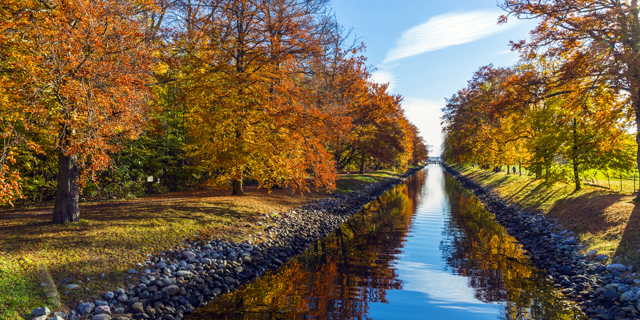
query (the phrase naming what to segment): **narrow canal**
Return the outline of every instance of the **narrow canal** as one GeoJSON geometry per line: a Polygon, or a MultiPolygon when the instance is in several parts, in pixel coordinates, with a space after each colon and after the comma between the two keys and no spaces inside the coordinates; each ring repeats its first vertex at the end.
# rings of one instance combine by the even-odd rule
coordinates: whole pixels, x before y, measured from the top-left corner
{"type": "Polygon", "coordinates": [[[214,300],[194,314],[192,319],[485,319],[582,319],[553,289],[553,284],[530,264],[519,246],[470,193],[462,187],[438,165],[431,165],[384,195],[354,216],[338,230],[274,272],[263,275],[255,282],[214,300]]]}

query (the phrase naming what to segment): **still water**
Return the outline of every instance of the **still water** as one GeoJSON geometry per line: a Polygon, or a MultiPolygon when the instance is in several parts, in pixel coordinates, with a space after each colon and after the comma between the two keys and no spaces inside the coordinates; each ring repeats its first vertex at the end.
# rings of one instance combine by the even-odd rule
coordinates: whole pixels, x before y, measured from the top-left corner
{"type": "Polygon", "coordinates": [[[497,319],[581,319],[553,288],[553,284],[529,263],[518,243],[507,233],[469,192],[463,188],[438,165],[430,165],[375,201],[328,237],[318,242],[303,254],[285,264],[274,272],[266,273],[253,283],[242,287],[237,292],[219,297],[194,314],[193,319],[497,319]]]}

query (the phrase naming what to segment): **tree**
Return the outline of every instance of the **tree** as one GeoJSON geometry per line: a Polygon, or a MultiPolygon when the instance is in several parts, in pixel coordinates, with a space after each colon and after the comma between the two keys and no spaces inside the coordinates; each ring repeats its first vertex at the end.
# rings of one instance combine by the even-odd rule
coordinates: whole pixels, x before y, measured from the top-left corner
{"type": "Polygon", "coordinates": [[[121,141],[134,138],[142,131],[147,103],[149,67],[152,63],[150,43],[145,39],[145,22],[139,19],[139,13],[153,9],[153,3],[146,0],[126,1],[104,0],[95,1],[77,0],[50,1],[25,1],[7,8],[14,20],[10,34],[10,41],[20,41],[20,55],[13,55],[15,72],[21,75],[21,90],[12,95],[24,108],[24,131],[22,137],[29,148],[40,151],[49,146],[58,158],[58,183],[53,216],[54,224],[80,220],[78,203],[81,183],[95,173],[109,165],[109,153],[117,150],[121,141]],[[46,140],[30,139],[37,134],[49,136],[46,140]],[[43,142],[47,145],[36,145],[43,142]]]}
{"type": "MultiPolygon", "coordinates": [[[[541,54],[550,59],[563,58],[564,67],[560,68],[559,80],[571,80],[578,76],[586,78],[593,83],[593,88],[606,87],[617,92],[619,99],[628,99],[636,124],[636,142],[640,143],[640,78],[640,61],[636,58],[640,52],[640,24],[637,0],[623,1],[604,0],[506,0],[501,7],[508,13],[500,19],[505,23],[509,15],[521,19],[539,19],[538,25],[531,33],[531,40],[513,43],[513,48],[521,51],[524,58],[531,58],[541,54]],[[576,74],[576,69],[585,71],[576,74]]],[[[640,163],[640,149],[637,149],[636,163],[640,163]]]]}

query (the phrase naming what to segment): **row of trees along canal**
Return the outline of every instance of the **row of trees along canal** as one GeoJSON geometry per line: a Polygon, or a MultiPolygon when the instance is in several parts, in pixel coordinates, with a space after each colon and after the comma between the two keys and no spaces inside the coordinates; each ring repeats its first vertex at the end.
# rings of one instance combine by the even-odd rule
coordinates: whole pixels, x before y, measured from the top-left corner
{"type": "Polygon", "coordinates": [[[373,82],[360,45],[335,21],[325,0],[4,0],[0,10],[0,202],[55,200],[53,221],[57,223],[79,220],[78,197],[126,195],[163,191],[174,191],[201,185],[218,186],[232,184],[234,194],[243,194],[243,180],[250,179],[266,189],[278,186],[300,191],[322,187],[333,188],[338,170],[372,167],[406,168],[410,163],[427,159],[427,149],[416,127],[407,120],[401,107],[402,97],[388,93],[388,86],[373,82]],[[153,184],[145,182],[152,175],[153,184]]]}
{"type": "Polygon", "coordinates": [[[622,174],[636,173],[639,159],[638,140],[640,109],[640,29],[637,0],[624,1],[606,0],[505,0],[502,6],[506,13],[498,23],[506,23],[509,18],[534,19],[538,24],[530,33],[530,41],[511,42],[512,50],[521,52],[521,59],[511,68],[496,68],[490,65],[480,68],[464,88],[447,100],[443,117],[445,141],[444,154],[446,159],[458,162],[472,162],[495,168],[505,165],[524,167],[538,178],[567,180],[575,183],[576,190],[581,189],[581,180],[599,171],[622,174]]]}

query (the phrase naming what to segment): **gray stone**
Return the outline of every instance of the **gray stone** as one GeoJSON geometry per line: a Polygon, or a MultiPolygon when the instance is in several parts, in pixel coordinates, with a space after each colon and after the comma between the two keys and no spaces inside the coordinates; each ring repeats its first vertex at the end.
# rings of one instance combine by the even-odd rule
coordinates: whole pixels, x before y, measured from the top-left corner
{"type": "Polygon", "coordinates": [[[114,310],[116,314],[123,314],[125,310],[123,307],[119,307],[114,310]]]}
{"type": "Polygon", "coordinates": [[[156,264],[156,268],[158,269],[162,269],[166,267],[166,264],[164,262],[160,262],[156,264]]]}
{"type": "Polygon", "coordinates": [[[607,299],[611,300],[613,299],[617,299],[620,297],[619,293],[615,290],[611,289],[604,292],[604,298],[607,299]]]}
{"type": "Polygon", "coordinates": [[[107,306],[108,304],[108,302],[106,301],[100,300],[96,300],[95,302],[96,306],[107,306]]]}
{"type": "Polygon", "coordinates": [[[572,267],[564,265],[566,266],[561,267],[559,271],[560,274],[565,275],[569,275],[571,272],[571,268],[572,267]]]}
{"type": "Polygon", "coordinates": [[[179,292],[180,288],[179,286],[175,285],[171,285],[166,287],[161,291],[166,292],[171,296],[173,296],[175,295],[179,292]]]}
{"type": "Polygon", "coordinates": [[[129,269],[127,272],[130,274],[135,274],[139,273],[138,271],[133,269],[129,269]]]}
{"type": "Polygon", "coordinates": [[[80,313],[81,315],[85,315],[91,313],[95,307],[95,304],[90,302],[86,302],[88,303],[83,303],[79,305],[78,305],[77,309],[80,313]]]}
{"type": "Polygon", "coordinates": [[[40,307],[33,310],[32,310],[31,314],[33,317],[48,316],[52,313],[51,312],[49,308],[45,306],[46,307],[40,307]]]}
{"type": "Polygon", "coordinates": [[[125,290],[121,288],[120,288],[114,291],[115,296],[116,295],[120,295],[125,293],[125,290]]]}
{"type": "Polygon", "coordinates": [[[637,299],[637,294],[632,291],[626,291],[628,292],[624,292],[620,297],[620,300],[623,301],[636,301],[637,299]]]}
{"type": "Polygon", "coordinates": [[[115,296],[116,295],[112,292],[107,292],[103,294],[103,298],[107,299],[105,300],[110,300],[114,298],[115,296]]]}
{"type": "Polygon", "coordinates": [[[137,302],[133,304],[131,308],[134,313],[143,313],[144,309],[144,307],[143,303],[139,302],[137,302]]]}
{"type": "Polygon", "coordinates": [[[197,255],[194,253],[190,251],[183,251],[182,254],[183,257],[187,259],[192,259],[196,258],[197,255]]]}
{"type": "Polygon", "coordinates": [[[57,316],[53,316],[55,317],[52,317],[46,320],[64,320],[64,318],[57,316]]]}
{"type": "Polygon", "coordinates": [[[193,275],[190,271],[186,271],[180,270],[182,271],[178,271],[177,270],[176,275],[180,277],[187,278],[191,277],[193,275]]]}
{"type": "Polygon", "coordinates": [[[69,284],[67,285],[66,286],[68,290],[72,290],[77,288],[80,286],[76,284],[69,284]]]}
{"type": "Polygon", "coordinates": [[[104,306],[98,306],[95,308],[93,313],[96,314],[109,314],[110,316],[111,312],[110,307],[106,305],[102,305],[104,306]]]}
{"type": "Polygon", "coordinates": [[[68,314],[64,312],[60,311],[56,312],[55,311],[54,315],[60,317],[64,319],[67,319],[68,318],[68,314]]]}
{"type": "Polygon", "coordinates": [[[73,282],[72,278],[67,278],[60,280],[58,283],[58,285],[65,285],[73,282]]]}
{"type": "Polygon", "coordinates": [[[606,267],[606,270],[611,272],[614,271],[620,272],[624,272],[628,269],[627,268],[625,265],[616,263],[618,264],[611,264],[606,267]]]}
{"type": "Polygon", "coordinates": [[[45,315],[40,315],[42,316],[35,317],[30,320],[47,320],[47,316],[45,315]]]}
{"type": "Polygon", "coordinates": [[[117,301],[122,302],[120,303],[124,303],[128,300],[128,296],[126,294],[122,294],[118,296],[117,301]]]}
{"type": "Polygon", "coordinates": [[[110,320],[112,319],[110,315],[106,314],[101,314],[93,316],[92,320],[110,320]]]}
{"type": "Polygon", "coordinates": [[[596,258],[597,261],[603,261],[608,259],[609,257],[606,255],[598,255],[596,258]]]}

